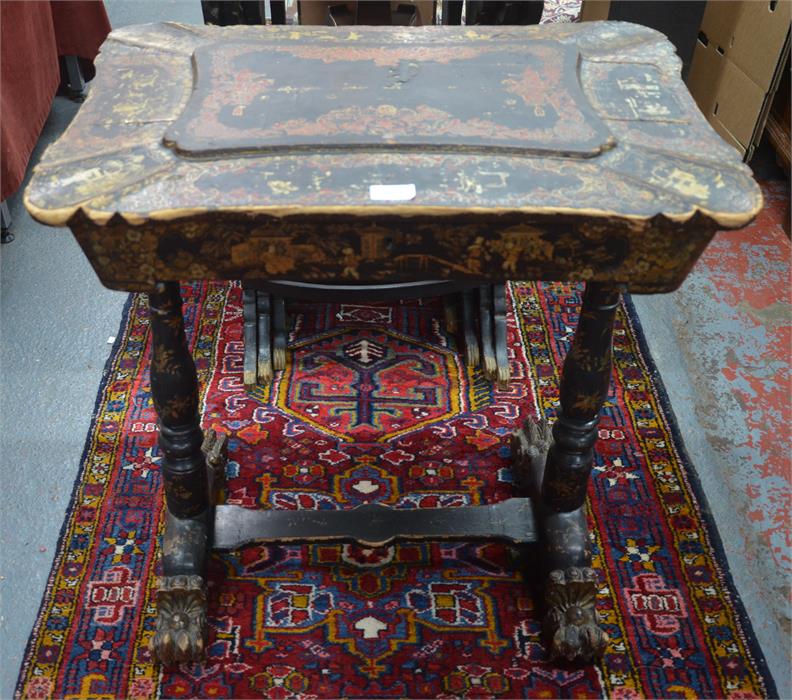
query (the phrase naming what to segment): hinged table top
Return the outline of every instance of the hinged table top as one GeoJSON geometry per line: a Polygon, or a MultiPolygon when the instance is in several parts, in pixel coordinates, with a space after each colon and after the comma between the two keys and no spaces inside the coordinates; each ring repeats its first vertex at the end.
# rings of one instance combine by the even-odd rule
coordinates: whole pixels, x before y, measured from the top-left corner
{"type": "Polygon", "coordinates": [[[657,217],[680,224],[740,227],[750,221],[761,207],[761,194],[738,154],[716,135],[699,112],[679,76],[680,63],[670,43],[658,32],[632,24],[600,22],[530,27],[319,28],[189,26],[169,23],[129,27],[112,32],[103,46],[88,99],[60,140],[48,149],[26,193],[26,205],[39,222],[63,226],[76,215],[100,227],[117,215],[134,225],[199,216],[211,212],[274,216],[317,214],[322,216],[519,214],[646,222],[657,217]]]}

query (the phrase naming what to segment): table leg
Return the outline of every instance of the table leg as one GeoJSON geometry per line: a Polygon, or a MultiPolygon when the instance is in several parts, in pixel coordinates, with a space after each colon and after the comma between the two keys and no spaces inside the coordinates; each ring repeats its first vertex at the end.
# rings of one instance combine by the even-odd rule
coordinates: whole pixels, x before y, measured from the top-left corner
{"type": "Polygon", "coordinates": [[[475,290],[471,289],[465,289],[462,293],[462,301],[463,315],[462,319],[466,362],[467,366],[472,367],[478,366],[480,361],[479,343],[475,328],[475,310],[476,297],[475,290]]]}
{"type": "Polygon", "coordinates": [[[243,368],[243,383],[248,391],[255,389],[257,382],[257,357],[260,340],[258,332],[258,322],[256,304],[256,290],[243,288],[243,335],[244,345],[243,368]]]}
{"type": "Polygon", "coordinates": [[[286,326],[285,298],[273,295],[271,308],[272,320],[272,363],[274,371],[284,370],[286,366],[288,332],[286,326]]]}
{"type": "Polygon", "coordinates": [[[598,626],[594,607],[597,585],[595,571],[590,568],[591,558],[585,508],[585,498],[593,460],[600,410],[607,395],[611,374],[612,330],[620,292],[614,286],[592,283],[586,286],[579,322],[571,348],[564,362],[560,391],[561,410],[551,432],[545,420],[529,421],[515,436],[513,442],[514,465],[518,484],[533,491],[536,497],[537,517],[540,527],[548,575],[545,594],[547,607],[545,626],[550,642],[550,657],[587,660],[603,655],[609,638],[598,626]]]}
{"type": "Polygon", "coordinates": [[[163,453],[162,466],[167,511],[163,543],[162,580],[157,596],[158,613],[156,633],[152,642],[153,653],[165,664],[197,660],[203,656],[207,635],[205,573],[213,513],[212,494],[212,470],[222,468],[226,438],[210,431],[205,441],[200,425],[198,410],[198,386],[195,366],[186,341],[178,282],[158,283],[149,296],[150,322],[152,342],[151,371],[151,391],[160,426],[159,445],[163,453]]]}
{"type": "Polygon", "coordinates": [[[507,332],[506,289],[505,282],[492,285],[494,346],[496,361],[496,377],[498,389],[507,390],[510,379],[510,371],[507,348],[508,344],[507,332]]]}
{"type": "Polygon", "coordinates": [[[256,365],[257,377],[258,382],[265,385],[272,381],[273,373],[271,338],[271,295],[265,292],[256,291],[256,312],[258,328],[258,345],[256,365]]]}
{"type": "Polygon", "coordinates": [[[492,289],[491,285],[482,285],[479,289],[479,335],[483,368],[483,373],[488,380],[492,381],[496,380],[497,370],[493,333],[492,306],[492,289]]]}

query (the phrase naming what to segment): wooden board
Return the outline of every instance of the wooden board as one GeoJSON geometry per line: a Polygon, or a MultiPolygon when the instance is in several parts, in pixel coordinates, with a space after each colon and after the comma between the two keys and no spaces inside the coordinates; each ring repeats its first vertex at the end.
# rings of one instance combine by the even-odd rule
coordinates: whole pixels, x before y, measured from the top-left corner
{"type": "Polygon", "coordinates": [[[527,498],[511,498],[493,505],[440,508],[397,509],[379,504],[367,504],[346,510],[305,510],[251,509],[233,505],[216,506],[212,546],[217,549],[235,549],[251,543],[355,542],[363,546],[378,547],[387,546],[398,541],[499,540],[518,545],[529,544],[539,541],[531,501],[527,498]]]}
{"type": "Polygon", "coordinates": [[[47,151],[26,193],[26,206],[40,222],[71,227],[105,285],[120,289],[147,289],[155,280],[225,278],[288,279],[321,282],[397,282],[426,279],[605,279],[629,285],[634,291],[668,291],[679,284],[717,228],[738,228],[749,222],[761,208],[761,195],[748,170],[703,119],[679,77],[679,60],[662,34],[634,24],[595,22],[586,24],[525,27],[320,28],[316,27],[200,27],[166,23],[123,28],[112,33],[103,47],[89,97],[62,138],[47,151]]]}

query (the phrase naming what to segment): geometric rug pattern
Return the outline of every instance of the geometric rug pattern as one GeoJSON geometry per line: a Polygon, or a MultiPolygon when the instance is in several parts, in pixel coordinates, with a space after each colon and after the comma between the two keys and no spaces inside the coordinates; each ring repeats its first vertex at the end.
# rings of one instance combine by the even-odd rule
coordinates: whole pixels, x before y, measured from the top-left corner
{"type": "MultiPolygon", "coordinates": [[[[614,339],[614,374],[600,426],[588,511],[599,591],[596,608],[612,641],[601,664],[578,668],[546,660],[533,552],[518,556],[505,545],[421,542],[374,548],[344,545],[258,546],[211,556],[209,576],[209,643],[206,663],[165,670],[152,663],[148,645],[153,635],[163,501],[155,418],[148,387],[149,332],[145,296],[131,297],[100,388],[91,429],[47,588],[20,674],[17,694],[27,698],[536,697],[707,697],[750,698],[771,696],[776,692],[727,571],[720,544],[628,299],[619,308],[614,339]]],[[[372,502],[402,509],[461,506],[497,502],[513,495],[508,436],[529,416],[556,414],[559,370],[576,325],[581,289],[577,285],[514,283],[509,290],[508,339],[512,382],[501,391],[464,363],[455,337],[446,333],[437,299],[385,304],[293,304],[287,366],[268,387],[244,388],[241,289],[235,284],[184,285],[187,332],[201,381],[203,425],[229,435],[229,464],[219,501],[250,508],[345,509],[372,502]]]]}

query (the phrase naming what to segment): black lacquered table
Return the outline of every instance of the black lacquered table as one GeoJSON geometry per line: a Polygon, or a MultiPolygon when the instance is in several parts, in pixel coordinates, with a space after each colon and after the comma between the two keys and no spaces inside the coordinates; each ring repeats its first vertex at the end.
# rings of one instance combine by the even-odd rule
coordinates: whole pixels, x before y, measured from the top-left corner
{"type": "Polygon", "coordinates": [[[379,28],[203,27],[169,24],[129,27],[112,33],[102,49],[90,95],[71,126],[40,162],[25,196],[28,209],[39,222],[70,227],[103,283],[114,289],[148,292],[151,312],[151,392],[159,418],[167,513],[155,651],[165,663],[201,658],[206,644],[206,549],[233,548],[252,542],[356,541],[374,546],[401,539],[499,539],[518,546],[539,540],[547,573],[545,622],[552,654],[587,660],[602,654],[608,642],[595,617],[596,576],[591,568],[584,504],[601,408],[610,380],[612,327],[620,293],[670,293],[681,283],[716,230],[746,226],[762,207],[761,194],[738,155],[711,130],[679,78],[680,61],[663,35],[636,25],[604,22],[536,27],[476,27],[379,28]],[[432,280],[481,285],[512,279],[585,281],[579,325],[564,364],[558,418],[551,427],[541,419],[517,429],[511,441],[519,495],[498,504],[404,512],[373,504],[349,511],[255,511],[213,503],[213,479],[225,466],[225,436],[201,432],[195,367],[185,340],[179,281],[210,279],[383,284],[432,280]]]}

